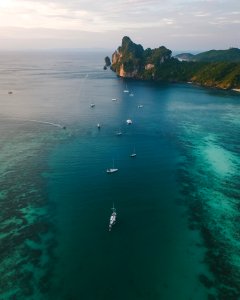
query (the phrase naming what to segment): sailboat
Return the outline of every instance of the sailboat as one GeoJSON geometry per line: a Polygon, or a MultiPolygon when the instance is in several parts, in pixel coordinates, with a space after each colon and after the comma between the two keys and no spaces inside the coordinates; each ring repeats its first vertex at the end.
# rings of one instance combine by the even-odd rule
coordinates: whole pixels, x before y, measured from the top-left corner
{"type": "Polygon", "coordinates": [[[129,93],[129,91],[127,87],[127,84],[125,88],[123,91],[125,93],[129,93]]]}
{"type": "Polygon", "coordinates": [[[133,158],[136,157],[137,153],[136,155],[135,146],[132,153],[132,154],[129,156],[133,158]]]}
{"type": "Polygon", "coordinates": [[[114,202],[113,204],[113,207],[110,209],[112,209],[112,213],[110,217],[109,226],[109,231],[111,231],[112,227],[116,222],[116,219],[117,215],[116,210],[114,206],[114,202]]]}
{"type": "Polygon", "coordinates": [[[118,169],[114,167],[114,159],[113,162],[113,167],[106,170],[107,173],[114,173],[118,171],[118,169]]]}

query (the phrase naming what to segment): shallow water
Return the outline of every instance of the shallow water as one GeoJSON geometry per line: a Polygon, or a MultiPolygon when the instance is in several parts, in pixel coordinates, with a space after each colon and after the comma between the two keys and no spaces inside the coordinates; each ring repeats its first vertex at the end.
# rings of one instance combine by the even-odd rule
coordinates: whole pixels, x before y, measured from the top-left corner
{"type": "Polygon", "coordinates": [[[109,70],[103,71],[104,53],[87,54],[79,53],[42,53],[1,53],[0,128],[0,182],[1,186],[0,201],[0,270],[1,280],[0,291],[1,299],[81,299],[195,299],[237,299],[240,293],[239,272],[240,259],[239,228],[240,110],[239,95],[235,93],[204,89],[188,85],[156,85],[143,82],[127,81],[128,87],[134,94],[133,98],[123,92],[126,83],[109,70]],[[107,230],[113,201],[119,217],[112,231],[107,230]],[[119,170],[116,174],[108,175],[105,170],[112,166],[112,159],[119,170]],[[137,154],[136,158],[129,158],[134,148],[137,154]],[[128,118],[133,120],[132,126],[125,125],[128,118]],[[123,132],[122,136],[115,135],[118,130],[123,132]],[[101,123],[101,129],[97,130],[97,123],[101,123]],[[97,105],[90,109],[92,101],[97,105]]]}

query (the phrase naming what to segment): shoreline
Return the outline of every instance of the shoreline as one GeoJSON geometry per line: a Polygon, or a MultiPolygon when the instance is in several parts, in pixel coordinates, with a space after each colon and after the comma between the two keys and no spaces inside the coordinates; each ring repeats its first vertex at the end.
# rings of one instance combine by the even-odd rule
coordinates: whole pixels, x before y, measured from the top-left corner
{"type": "Polygon", "coordinates": [[[240,88],[236,88],[232,89],[232,91],[234,91],[240,93],[240,88]]]}

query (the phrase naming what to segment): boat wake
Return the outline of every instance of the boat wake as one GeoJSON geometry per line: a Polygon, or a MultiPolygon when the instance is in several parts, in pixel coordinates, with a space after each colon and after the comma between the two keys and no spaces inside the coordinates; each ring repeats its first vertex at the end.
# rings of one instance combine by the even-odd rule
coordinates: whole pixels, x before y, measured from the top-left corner
{"type": "Polygon", "coordinates": [[[25,121],[38,123],[43,124],[49,125],[65,129],[66,127],[64,125],[56,123],[49,122],[45,121],[35,120],[30,119],[28,120],[23,120],[25,121]]]}

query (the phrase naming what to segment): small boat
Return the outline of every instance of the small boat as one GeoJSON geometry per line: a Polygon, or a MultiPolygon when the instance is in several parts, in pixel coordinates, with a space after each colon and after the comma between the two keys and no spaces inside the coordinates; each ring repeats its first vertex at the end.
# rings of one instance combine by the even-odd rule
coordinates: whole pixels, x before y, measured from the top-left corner
{"type": "Polygon", "coordinates": [[[137,155],[135,148],[134,146],[132,154],[130,154],[130,157],[136,157],[137,155]]]}
{"type": "Polygon", "coordinates": [[[134,93],[132,92],[128,95],[132,97],[134,96],[134,93]]]}
{"type": "Polygon", "coordinates": [[[136,155],[135,146],[132,153],[132,154],[129,156],[133,158],[136,157],[137,153],[136,155]]]}
{"type": "Polygon", "coordinates": [[[95,107],[95,105],[96,104],[92,103],[90,105],[91,108],[95,107]]]}
{"type": "Polygon", "coordinates": [[[117,99],[116,98],[112,98],[112,101],[117,101],[117,99]]]}
{"type": "Polygon", "coordinates": [[[114,203],[113,206],[111,209],[112,209],[112,213],[110,217],[109,226],[109,231],[111,231],[112,227],[116,222],[116,219],[117,215],[116,210],[114,206],[114,203]]]}
{"type": "Polygon", "coordinates": [[[132,124],[132,120],[131,119],[127,119],[126,121],[127,125],[131,125],[132,124]]]}
{"type": "Polygon", "coordinates": [[[138,108],[142,108],[144,106],[142,105],[138,105],[138,108]]]}
{"type": "Polygon", "coordinates": [[[112,168],[107,169],[106,172],[110,174],[113,173],[117,172],[118,170],[118,169],[114,167],[114,161],[113,159],[113,164],[112,168]]]}
{"type": "Polygon", "coordinates": [[[119,129],[120,130],[116,132],[116,134],[117,136],[121,136],[122,135],[122,131],[119,129]]]}
{"type": "Polygon", "coordinates": [[[11,91],[8,92],[9,95],[14,93],[11,91]]]}
{"type": "Polygon", "coordinates": [[[125,93],[129,93],[129,91],[127,87],[127,84],[125,88],[123,91],[125,93]]]}
{"type": "Polygon", "coordinates": [[[99,123],[97,125],[98,130],[99,129],[101,128],[101,127],[99,123]]]}

